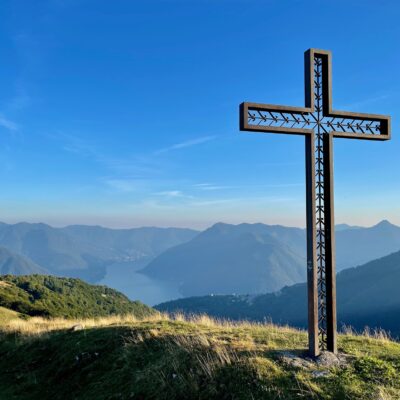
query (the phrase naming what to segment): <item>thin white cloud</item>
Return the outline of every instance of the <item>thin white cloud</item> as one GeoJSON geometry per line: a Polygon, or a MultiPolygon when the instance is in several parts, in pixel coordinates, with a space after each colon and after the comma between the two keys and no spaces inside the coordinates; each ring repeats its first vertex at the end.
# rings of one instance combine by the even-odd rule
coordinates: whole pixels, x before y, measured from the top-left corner
{"type": "Polygon", "coordinates": [[[167,201],[167,202],[171,201],[175,201],[179,203],[188,203],[186,202],[191,201],[196,198],[195,197],[191,195],[186,194],[180,190],[165,190],[167,191],[162,191],[153,193],[153,195],[157,196],[161,199],[162,197],[163,201],[167,201]]]}
{"type": "Polygon", "coordinates": [[[367,99],[356,102],[351,103],[339,106],[338,109],[343,110],[347,110],[351,111],[355,110],[357,111],[366,106],[372,105],[381,101],[387,100],[387,99],[391,97],[391,95],[389,94],[381,94],[383,95],[379,95],[368,98],[367,99]]]}
{"type": "Polygon", "coordinates": [[[206,206],[213,206],[231,204],[238,206],[245,204],[248,205],[250,204],[254,206],[255,205],[272,203],[276,203],[298,201],[297,197],[291,197],[270,196],[260,197],[236,198],[213,199],[197,200],[190,203],[190,205],[199,207],[206,206]]]}
{"type": "Polygon", "coordinates": [[[201,207],[206,206],[221,205],[229,203],[234,203],[238,201],[240,201],[240,199],[234,198],[230,198],[232,199],[227,199],[203,200],[195,201],[191,203],[192,206],[201,207]]]}
{"type": "Polygon", "coordinates": [[[20,130],[17,123],[9,119],[6,115],[10,114],[14,114],[20,111],[28,106],[30,102],[30,98],[24,89],[20,81],[16,82],[16,88],[17,94],[12,98],[6,102],[3,109],[0,113],[0,126],[12,132],[16,132],[20,130]]]}
{"type": "Polygon", "coordinates": [[[132,192],[138,189],[138,185],[137,181],[133,180],[125,179],[109,179],[105,181],[106,184],[112,188],[122,192],[132,192]]]}
{"type": "Polygon", "coordinates": [[[122,177],[123,180],[128,179],[125,177],[140,179],[159,174],[162,169],[158,161],[151,157],[142,156],[120,157],[111,156],[102,151],[95,145],[91,142],[83,139],[74,135],[59,133],[55,134],[46,134],[47,137],[62,143],[62,149],[67,152],[92,160],[98,163],[122,177]]]}
{"type": "Polygon", "coordinates": [[[10,111],[19,111],[24,109],[30,105],[32,101],[24,86],[23,80],[19,79],[16,83],[16,93],[14,97],[9,101],[6,108],[10,111]]]}
{"type": "Polygon", "coordinates": [[[297,183],[290,183],[276,184],[264,185],[260,185],[261,187],[276,188],[294,187],[298,187],[305,186],[305,183],[300,183],[301,182],[297,183]]]}
{"type": "Polygon", "coordinates": [[[155,193],[156,195],[170,197],[187,197],[189,196],[185,196],[182,191],[176,190],[170,190],[168,191],[164,191],[155,193]]]}
{"type": "Polygon", "coordinates": [[[261,185],[263,184],[245,185],[232,186],[224,185],[218,185],[210,183],[201,183],[197,184],[192,185],[194,188],[206,191],[218,190],[231,189],[241,189],[248,188],[246,189],[267,188],[277,188],[296,187],[303,186],[306,184],[302,183],[291,183],[273,184],[269,184],[261,185]]]}
{"type": "Polygon", "coordinates": [[[210,183],[200,183],[198,184],[194,184],[193,187],[194,187],[201,190],[208,191],[216,190],[233,189],[238,187],[236,186],[231,186],[217,185],[210,183]]]}
{"type": "Polygon", "coordinates": [[[18,129],[18,125],[14,122],[5,117],[4,115],[0,114],[0,126],[1,126],[11,131],[17,131],[18,129]]]}
{"type": "Polygon", "coordinates": [[[215,136],[204,136],[202,137],[201,137],[190,140],[172,145],[168,147],[160,149],[154,152],[155,155],[157,155],[171,151],[180,149],[190,147],[197,145],[202,144],[215,139],[217,137],[215,136]]]}
{"type": "Polygon", "coordinates": [[[197,183],[199,184],[195,184],[192,186],[197,187],[206,187],[212,185],[212,183],[197,183]]]}
{"type": "Polygon", "coordinates": [[[93,144],[88,142],[77,136],[60,132],[55,133],[49,133],[43,134],[47,137],[51,139],[56,141],[61,142],[61,146],[63,150],[67,152],[76,154],[85,157],[90,157],[96,159],[101,157],[96,148],[93,144]]]}
{"type": "Polygon", "coordinates": [[[134,176],[139,177],[143,179],[150,176],[158,176],[162,171],[162,167],[157,161],[150,157],[142,156],[136,156],[124,158],[120,157],[102,156],[98,157],[98,161],[116,173],[119,174],[134,176]]]}
{"type": "Polygon", "coordinates": [[[174,197],[181,197],[183,195],[181,191],[175,190],[171,191],[167,191],[161,192],[156,193],[159,195],[164,195],[174,197]]]}

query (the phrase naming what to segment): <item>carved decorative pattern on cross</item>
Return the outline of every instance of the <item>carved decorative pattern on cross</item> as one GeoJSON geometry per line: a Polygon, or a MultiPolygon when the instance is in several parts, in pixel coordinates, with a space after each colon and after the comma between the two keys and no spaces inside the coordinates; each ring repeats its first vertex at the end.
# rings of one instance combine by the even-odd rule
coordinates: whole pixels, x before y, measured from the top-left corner
{"type": "Polygon", "coordinates": [[[305,107],[297,107],[243,102],[240,106],[240,130],[264,133],[281,133],[305,136],[306,152],[307,234],[307,270],[308,292],[309,344],[310,353],[315,356],[322,350],[337,352],[336,334],[336,295],[333,180],[333,137],[370,140],[390,140],[390,117],[381,115],[336,111],[332,109],[331,52],[323,50],[311,49],[305,52],[305,107]]]}
{"type": "Polygon", "coordinates": [[[273,111],[263,111],[259,110],[253,111],[248,110],[248,124],[257,126],[266,127],[309,129],[315,130],[318,125],[326,132],[335,131],[343,133],[358,133],[368,135],[379,135],[381,132],[381,124],[378,122],[345,118],[323,117],[323,115],[319,121],[316,118],[316,113],[289,113],[273,111]]]}
{"type": "Polygon", "coordinates": [[[323,87],[322,76],[322,60],[318,57],[314,57],[314,103],[315,111],[312,115],[316,121],[315,132],[315,191],[316,213],[315,218],[316,228],[317,276],[318,298],[318,334],[319,346],[321,350],[327,350],[328,346],[327,341],[327,331],[328,327],[327,320],[327,303],[326,280],[326,252],[325,231],[326,225],[324,193],[325,186],[324,177],[324,146],[323,135],[327,133],[321,122],[323,119],[323,98],[322,91],[323,87]]]}

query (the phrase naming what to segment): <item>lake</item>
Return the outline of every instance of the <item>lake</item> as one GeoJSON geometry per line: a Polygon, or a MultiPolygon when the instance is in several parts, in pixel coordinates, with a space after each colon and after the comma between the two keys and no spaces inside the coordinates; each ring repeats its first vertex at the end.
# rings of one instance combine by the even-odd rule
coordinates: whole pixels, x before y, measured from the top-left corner
{"type": "Polygon", "coordinates": [[[125,262],[123,263],[116,263],[108,266],[106,276],[97,284],[105,285],[115,289],[123,293],[131,300],[139,300],[144,303],[151,306],[167,301],[184,297],[179,292],[177,284],[153,279],[143,274],[136,272],[145,266],[143,264],[132,262],[125,262]]]}

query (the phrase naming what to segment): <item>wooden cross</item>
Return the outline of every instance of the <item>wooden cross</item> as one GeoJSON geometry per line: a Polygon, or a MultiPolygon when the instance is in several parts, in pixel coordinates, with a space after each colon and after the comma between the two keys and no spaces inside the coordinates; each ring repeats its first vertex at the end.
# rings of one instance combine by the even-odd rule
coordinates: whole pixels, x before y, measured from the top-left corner
{"type": "Polygon", "coordinates": [[[240,106],[240,130],[246,131],[305,135],[307,226],[307,261],[309,350],[312,356],[318,356],[321,350],[337,353],[335,249],[333,178],[333,137],[355,139],[378,140],[389,140],[391,135],[390,130],[390,117],[381,115],[365,114],[332,110],[331,69],[331,52],[323,50],[309,49],[305,54],[305,107],[292,107],[244,102],[240,106]]]}

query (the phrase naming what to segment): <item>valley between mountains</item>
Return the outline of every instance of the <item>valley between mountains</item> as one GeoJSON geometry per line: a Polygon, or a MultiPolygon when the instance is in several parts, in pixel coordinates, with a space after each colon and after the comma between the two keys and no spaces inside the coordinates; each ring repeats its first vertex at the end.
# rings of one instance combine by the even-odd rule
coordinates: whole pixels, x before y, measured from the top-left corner
{"type": "MultiPolygon", "coordinates": [[[[242,319],[261,321],[269,318],[278,323],[306,327],[306,242],[304,229],[262,224],[244,224],[234,225],[218,223],[202,232],[178,228],[156,228],[112,229],[95,226],[72,226],[56,228],[43,224],[20,223],[14,225],[0,224],[0,274],[26,275],[35,274],[79,278],[90,283],[99,283],[121,291],[132,300],[138,300],[165,312],[205,313],[219,318],[242,319]]],[[[369,228],[338,225],[336,231],[338,285],[338,316],[339,328],[349,324],[361,331],[365,326],[386,329],[396,336],[400,335],[400,292],[397,287],[400,277],[400,228],[385,220],[369,228]]]]}
{"type": "MultiPolygon", "coordinates": [[[[1,223],[0,228],[0,274],[43,274],[79,278],[91,283],[113,284],[130,297],[140,296],[138,286],[152,284],[155,291],[160,287],[174,287],[174,291],[166,292],[162,302],[182,297],[210,295],[254,294],[271,293],[306,280],[306,238],[304,229],[262,224],[244,224],[234,225],[218,223],[202,232],[189,229],[173,228],[157,228],[111,229],[98,226],[79,225],[55,228],[45,224],[35,224],[21,223],[12,225],[1,223]]],[[[385,220],[376,225],[368,228],[338,225],[336,231],[337,271],[358,266],[400,250],[400,228],[385,220]]]]}

